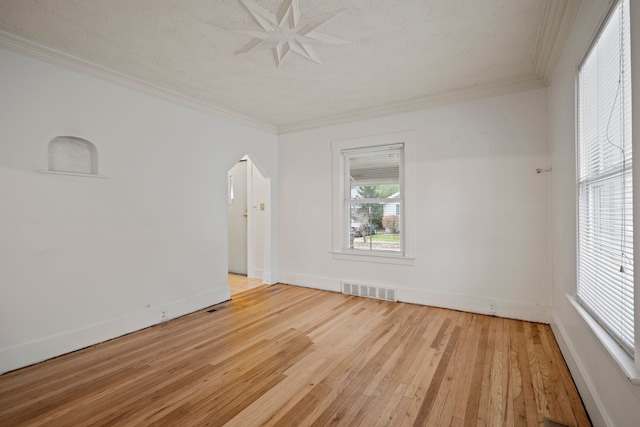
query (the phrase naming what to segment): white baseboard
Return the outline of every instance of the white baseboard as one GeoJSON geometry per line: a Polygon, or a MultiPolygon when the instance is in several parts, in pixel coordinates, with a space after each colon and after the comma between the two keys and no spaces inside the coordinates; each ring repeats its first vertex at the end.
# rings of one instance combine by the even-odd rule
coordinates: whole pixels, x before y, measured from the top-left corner
{"type": "Polygon", "coordinates": [[[278,283],[278,276],[277,274],[266,271],[265,270],[262,274],[262,278],[263,284],[273,285],[274,284],[278,283]]]}
{"type": "Polygon", "coordinates": [[[341,292],[340,281],[335,279],[320,277],[316,276],[299,274],[286,272],[280,272],[280,282],[282,283],[295,285],[305,287],[336,292],[341,292]]]}
{"type": "Polygon", "coordinates": [[[230,290],[228,285],[214,290],[185,298],[118,318],[75,330],[69,331],[12,347],[0,350],[0,374],[27,366],[64,354],[74,351],[148,327],[162,322],[162,311],[166,310],[168,320],[193,312],[230,299],[230,290]]]}
{"type": "Polygon", "coordinates": [[[553,315],[551,327],[562,354],[568,366],[574,381],[593,425],[596,426],[612,426],[614,425],[609,417],[603,409],[604,407],[598,396],[594,391],[597,390],[590,378],[588,373],[577,354],[574,347],[565,330],[555,315],[553,315]]]}
{"type": "MultiPolygon", "coordinates": [[[[550,307],[525,302],[473,296],[425,290],[406,288],[387,283],[366,283],[360,280],[354,282],[377,286],[397,289],[398,300],[401,302],[446,308],[468,312],[491,315],[502,317],[549,324],[551,320],[550,307]],[[491,311],[492,305],[496,311],[491,311]]],[[[323,277],[285,272],[280,272],[281,282],[294,285],[337,292],[341,292],[341,280],[323,277]]]]}
{"type": "Polygon", "coordinates": [[[493,315],[500,317],[549,324],[551,320],[550,311],[550,307],[525,302],[483,297],[449,293],[438,291],[420,290],[408,288],[400,288],[398,292],[399,301],[416,304],[432,306],[451,309],[480,314],[493,315]],[[491,310],[493,306],[496,310],[491,310]]]}

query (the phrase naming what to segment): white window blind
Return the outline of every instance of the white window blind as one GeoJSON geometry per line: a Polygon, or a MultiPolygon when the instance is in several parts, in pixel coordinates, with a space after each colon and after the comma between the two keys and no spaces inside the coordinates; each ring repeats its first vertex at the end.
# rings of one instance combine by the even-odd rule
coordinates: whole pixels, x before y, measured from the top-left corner
{"type": "Polygon", "coordinates": [[[344,193],[344,212],[347,229],[349,246],[343,249],[374,251],[387,251],[402,252],[402,208],[403,204],[402,189],[403,143],[383,146],[371,147],[343,151],[344,177],[345,186],[344,193]]]}
{"type": "Polygon", "coordinates": [[[632,197],[631,88],[629,21],[629,11],[628,0],[621,0],[612,10],[601,31],[579,68],[578,77],[578,181],[579,190],[578,211],[578,278],[577,295],[580,302],[633,357],[634,340],[633,224],[632,197]]]}

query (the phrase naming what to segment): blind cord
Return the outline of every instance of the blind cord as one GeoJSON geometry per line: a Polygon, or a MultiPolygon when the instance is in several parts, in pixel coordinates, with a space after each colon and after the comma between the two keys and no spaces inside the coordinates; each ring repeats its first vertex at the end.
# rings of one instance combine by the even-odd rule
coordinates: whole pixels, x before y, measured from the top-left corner
{"type": "Polygon", "coordinates": [[[606,139],[609,144],[620,151],[622,159],[622,182],[623,186],[622,191],[623,204],[622,213],[622,221],[620,245],[620,267],[619,271],[624,274],[625,272],[624,266],[625,260],[628,262],[630,261],[625,252],[626,242],[626,205],[625,207],[626,179],[625,126],[624,105],[624,92],[620,95],[624,74],[624,38],[623,34],[624,28],[624,9],[621,2],[620,6],[619,29],[619,70],[618,83],[615,95],[610,112],[606,129],[606,139]],[[622,98],[619,105],[620,109],[620,122],[621,146],[614,143],[610,138],[609,131],[614,111],[615,111],[616,103],[621,96],[622,98]]]}

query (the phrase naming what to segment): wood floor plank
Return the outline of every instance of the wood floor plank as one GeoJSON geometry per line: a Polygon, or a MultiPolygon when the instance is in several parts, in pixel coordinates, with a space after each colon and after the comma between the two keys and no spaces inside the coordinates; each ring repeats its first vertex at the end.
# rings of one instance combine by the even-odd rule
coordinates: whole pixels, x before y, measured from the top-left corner
{"type": "Polygon", "coordinates": [[[575,418],[577,426],[586,426],[590,425],[589,419],[576,388],[575,384],[572,379],[565,361],[556,340],[552,339],[553,335],[551,328],[547,325],[545,325],[546,333],[546,340],[554,357],[558,367],[557,370],[560,376],[562,385],[561,386],[565,391],[575,418]]]}
{"type": "Polygon", "coordinates": [[[0,376],[0,426],[105,426],[197,425],[258,426],[325,425],[374,426],[539,426],[545,416],[576,426],[589,426],[589,419],[549,326],[424,306],[389,302],[285,285],[273,285],[237,295],[231,301],[88,348],[0,376]]]}
{"type": "MultiPolygon", "coordinates": [[[[464,380],[463,368],[464,364],[458,364],[458,359],[462,356],[461,352],[455,349],[465,348],[465,341],[468,336],[467,329],[468,323],[472,320],[472,316],[459,316],[454,327],[458,329],[458,336],[453,344],[450,360],[446,364],[440,384],[432,406],[432,409],[426,421],[426,425],[449,425],[455,403],[455,399],[460,397],[456,395],[458,382],[464,380]]],[[[438,380],[435,376],[433,380],[438,380]]]]}
{"type": "Polygon", "coordinates": [[[562,419],[570,420],[571,425],[577,425],[578,423],[568,395],[568,391],[564,387],[561,376],[562,368],[567,368],[563,360],[560,364],[560,367],[554,365],[560,362],[555,358],[554,351],[550,342],[549,338],[552,334],[549,326],[540,324],[537,328],[541,331],[540,336],[541,343],[546,357],[549,361],[549,373],[548,377],[549,383],[547,387],[547,394],[557,402],[562,419]]]}
{"type": "Polygon", "coordinates": [[[489,319],[489,329],[486,341],[484,362],[483,365],[477,368],[482,369],[482,373],[480,389],[480,398],[477,417],[477,426],[487,426],[491,410],[490,403],[489,405],[492,390],[491,385],[491,374],[495,351],[495,346],[498,324],[497,319],[489,319]]]}
{"type": "Polygon", "coordinates": [[[457,342],[458,337],[460,333],[460,326],[454,326],[452,331],[442,337],[444,343],[446,342],[442,357],[439,362],[421,405],[420,409],[414,422],[414,427],[425,425],[425,420],[428,420],[430,413],[433,408],[434,402],[442,385],[445,372],[447,368],[457,342]]]}
{"type": "Polygon", "coordinates": [[[511,361],[514,371],[513,375],[517,375],[520,386],[518,391],[519,393],[515,400],[515,424],[520,425],[533,427],[538,425],[535,405],[535,401],[531,379],[529,360],[526,350],[526,344],[523,325],[523,322],[511,321],[511,361]]]}
{"type": "Polygon", "coordinates": [[[437,329],[433,329],[431,334],[428,339],[425,339],[425,346],[429,346],[429,357],[425,359],[425,363],[423,367],[416,372],[417,384],[415,388],[409,387],[405,395],[411,399],[411,403],[406,407],[404,418],[401,425],[406,426],[414,424],[418,418],[418,415],[421,410],[428,391],[441,361],[446,343],[443,339],[446,330],[452,327],[451,317],[445,314],[442,322],[437,329]]]}
{"type": "Polygon", "coordinates": [[[477,354],[473,349],[476,349],[481,338],[482,326],[481,320],[484,316],[473,315],[469,320],[469,324],[466,330],[465,345],[464,349],[472,350],[466,353],[462,351],[456,351],[456,357],[455,366],[459,369],[454,372],[455,390],[451,397],[452,402],[450,415],[451,419],[451,423],[456,424],[460,422],[464,423],[464,419],[466,411],[466,407],[469,401],[469,397],[471,393],[472,383],[477,354]]]}

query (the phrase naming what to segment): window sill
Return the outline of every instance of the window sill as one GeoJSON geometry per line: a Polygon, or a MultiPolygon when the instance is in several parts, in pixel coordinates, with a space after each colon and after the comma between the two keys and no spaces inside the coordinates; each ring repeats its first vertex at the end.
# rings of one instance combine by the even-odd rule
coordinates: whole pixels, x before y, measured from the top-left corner
{"type": "Polygon", "coordinates": [[[333,259],[363,262],[373,262],[378,263],[399,265],[414,266],[416,260],[415,258],[387,253],[363,253],[347,252],[335,251],[330,253],[332,253],[333,259]]]}
{"type": "Polygon", "coordinates": [[[90,174],[71,172],[54,171],[48,170],[39,170],[40,173],[47,174],[59,175],[74,176],[81,177],[100,178],[105,179],[108,177],[104,175],[90,174]]]}
{"type": "Polygon", "coordinates": [[[601,343],[616,363],[620,370],[633,385],[640,385],[640,373],[632,358],[582,306],[575,297],[567,294],[567,298],[595,336],[601,343]]]}

